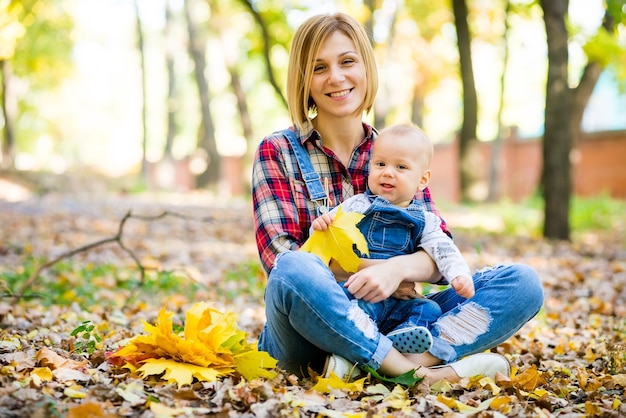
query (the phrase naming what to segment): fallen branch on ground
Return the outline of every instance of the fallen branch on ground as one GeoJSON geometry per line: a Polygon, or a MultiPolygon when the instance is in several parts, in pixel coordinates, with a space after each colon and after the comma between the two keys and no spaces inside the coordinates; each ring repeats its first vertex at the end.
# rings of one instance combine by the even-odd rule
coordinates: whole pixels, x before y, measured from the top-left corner
{"type": "Polygon", "coordinates": [[[37,279],[44,270],[49,268],[64,259],[72,257],[75,255],[109,243],[115,243],[134,260],[140,274],[139,288],[143,285],[145,278],[145,268],[141,263],[136,254],[123,243],[123,230],[126,223],[130,218],[146,221],[155,221],[170,216],[182,219],[204,222],[214,220],[210,217],[196,218],[173,212],[165,211],[157,215],[152,216],[140,215],[133,215],[130,209],[121,220],[117,232],[115,236],[99,240],[61,254],[61,255],[38,266],[16,294],[10,295],[13,299],[13,306],[21,299],[25,297],[24,293],[37,279]]]}

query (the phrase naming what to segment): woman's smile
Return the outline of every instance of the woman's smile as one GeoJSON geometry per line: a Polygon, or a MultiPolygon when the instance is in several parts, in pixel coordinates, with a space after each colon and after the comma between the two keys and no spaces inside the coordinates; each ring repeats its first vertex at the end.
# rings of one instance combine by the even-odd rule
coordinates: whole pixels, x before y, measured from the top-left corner
{"type": "Polygon", "coordinates": [[[341,98],[346,96],[353,90],[351,89],[347,89],[341,91],[329,93],[327,95],[333,98],[341,98]]]}

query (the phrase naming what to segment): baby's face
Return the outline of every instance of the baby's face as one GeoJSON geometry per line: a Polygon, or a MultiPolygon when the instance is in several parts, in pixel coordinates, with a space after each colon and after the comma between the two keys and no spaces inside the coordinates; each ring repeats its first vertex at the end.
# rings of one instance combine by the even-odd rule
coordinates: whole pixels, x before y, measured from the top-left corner
{"type": "Polygon", "coordinates": [[[426,156],[424,148],[420,142],[410,135],[386,132],[380,135],[374,142],[371,155],[368,182],[369,189],[374,194],[385,198],[395,205],[404,207],[408,206],[417,191],[426,187],[430,174],[428,167],[429,160],[426,156]]]}

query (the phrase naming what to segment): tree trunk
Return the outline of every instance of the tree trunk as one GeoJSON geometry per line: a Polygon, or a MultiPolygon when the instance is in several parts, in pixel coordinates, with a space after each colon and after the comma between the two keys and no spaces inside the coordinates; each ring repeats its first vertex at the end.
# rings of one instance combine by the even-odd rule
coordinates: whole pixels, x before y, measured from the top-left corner
{"type": "Polygon", "coordinates": [[[463,120],[459,140],[460,179],[461,197],[463,201],[467,201],[471,200],[471,189],[475,180],[474,174],[475,168],[471,158],[471,149],[476,140],[477,118],[477,97],[474,80],[471,53],[471,38],[468,23],[468,12],[465,0],[452,0],[454,17],[457,34],[457,40],[460,59],[460,64],[463,92],[463,120]]]}
{"type": "MultiPolygon", "coordinates": [[[[387,116],[397,104],[395,104],[393,99],[394,93],[390,87],[394,80],[389,80],[389,69],[393,67],[395,58],[393,53],[396,48],[395,39],[396,41],[396,31],[397,9],[394,9],[389,24],[389,32],[386,41],[385,56],[382,62],[381,71],[378,76],[384,76],[379,79],[378,93],[374,105],[374,126],[381,130],[387,125],[387,116]]],[[[370,40],[374,47],[373,30],[374,24],[373,17],[375,14],[376,0],[366,0],[364,3],[368,10],[369,17],[365,25],[366,30],[370,36],[370,40]]]]}
{"type": "Polygon", "coordinates": [[[217,185],[220,179],[221,167],[221,158],[217,150],[215,135],[215,129],[210,110],[210,93],[207,79],[205,75],[206,66],[205,51],[206,42],[198,36],[195,24],[191,16],[192,0],[184,0],[184,9],[187,22],[189,41],[189,50],[195,65],[194,74],[198,88],[201,108],[201,126],[199,133],[198,148],[206,151],[208,160],[208,165],[206,170],[197,177],[197,186],[202,187],[211,187],[217,185]]]}
{"type": "Polygon", "coordinates": [[[376,6],[376,0],[363,0],[363,4],[365,8],[368,12],[367,14],[367,18],[363,25],[370,40],[373,47],[374,43],[374,36],[373,38],[374,30],[374,13],[376,6]]]}
{"type": "Polygon", "coordinates": [[[15,156],[16,152],[14,126],[17,115],[17,100],[14,95],[11,86],[12,73],[10,61],[2,59],[0,62],[0,75],[2,78],[1,90],[2,104],[2,113],[4,121],[4,137],[2,143],[0,158],[0,166],[3,168],[10,168],[14,167],[15,156]]]}
{"type": "MultiPolygon", "coordinates": [[[[577,87],[573,90],[572,105],[571,124],[573,143],[572,147],[575,147],[580,137],[582,120],[585,109],[589,101],[595,86],[603,70],[602,66],[599,62],[590,61],[586,66],[584,70],[580,81],[577,87]]],[[[608,33],[614,32],[614,19],[607,10],[605,14],[602,26],[608,33]]]]}
{"type": "Polygon", "coordinates": [[[286,98],[284,96],[281,89],[276,80],[271,62],[271,56],[270,51],[271,47],[270,42],[270,35],[264,20],[260,14],[255,8],[251,0],[242,0],[242,2],[250,11],[261,30],[263,39],[265,63],[269,81],[286,109],[288,107],[286,98]]]}
{"type": "Polygon", "coordinates": [[[173,35],[172,8],[171,0],[167,0],[165,7],[165,53],[168,82],[167,99],[167,122],[166,139],[163,158],[172,161],[173,157],[172,151],[174,139],[177,133],[176,118],[176,114],[178,109],[176,93],[176,78],[174,65],[175,63],[175,46],[173,42],[173,35]]]}
{"type": "Polygon", "coordinates": [[[568,35],[565,23],[568,7],[568,0],[541,0],[541,6],[543,10],[547,37],[548,51],[548,68],[545,115],[545,131],[543,141],[543,162],[542,185],[545,202],[544,237],[551,239],[569,240],[570,236],[569,213],[571,194],[571,165],[569,156],[571,148],[571,123],[572,95],[568,85],[568,35]]]}
{"type": "Polygon", "coordinates": [[[137,45],[140,57],[141,75],[141,107],[142,129],[142,150],[141,173],[141,177],[144,182],[147,181],[147,156],[146,158],[147,150],[147,111],[146,107],[147,103],[146,96],[146,82],[145,59],[144,43],[143,30],[139,13],[138,0],[134,0],[134,4],[136,19],[137,41],[137,45]]]}
{"type": "Polygon", "coordinates": [[[504,15],[504,27],[503,40],[502,44],[504,52],[502,68],[502,72],[500,80],[500,93],[497,118],[498,127],[496,137],[492,145],[492,151],[490,161],[488,197],[487,200],[491,202],[496,202],[500,197],[499,179],[502,166],[501,158],[502,144],[502,127],[503,129],[502,117],[505,100],[504,100],[509,53],[508,42],[508,33],[509,29],[508,18],[511,6],[510,1],[506,0],[504,15]]]}
{"type": "Polygon", "coordinates": [[[423,128],[423,117],[425,104],[424,101],[425,94],[424,93],[423,84],[417,80],[414,85],[413,92],[413,97],[411,103],[411,121],[418,126],[423,128]]]}
{"type": "Polygon", "coordinates": [[[244,138],[245,138],[248,145],[251,145],[254,137],[252,126],[252,122],[246,99],[246,94],[241,83],[240,75],[235,65],[229,65],[228,68],[231,80],[231,86],[236,98],[237,106],[241,121],[244,138]]]}

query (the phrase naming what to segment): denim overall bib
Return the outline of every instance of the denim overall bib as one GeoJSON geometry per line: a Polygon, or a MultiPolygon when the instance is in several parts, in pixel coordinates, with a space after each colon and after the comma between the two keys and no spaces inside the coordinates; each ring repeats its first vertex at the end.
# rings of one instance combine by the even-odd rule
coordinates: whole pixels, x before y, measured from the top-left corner
{"type": "Polygon", "coordinates": [[[280,132],[287,138],[294,153],[309,195],[310,200],[316,203],[317,213],[318,216],[326,212],[331,208],[326,207],[327,196],[323,186],[319,175],[313,166],[306,150],[298,140],[294,131],[289,129],[285,129],[280,132]]]}
{"type": "Polygon", "coordinates": [[[414,201],[406,208],[400,208],[390,203],[387,199],[366,193],[372,202],[371,206],[365,211],[365,216],[357,225],[367,241],[369,249],[369,259],[385,259],[393,256],[413,253],[417,251],[425,225],[424,207],[414,201]]]}

